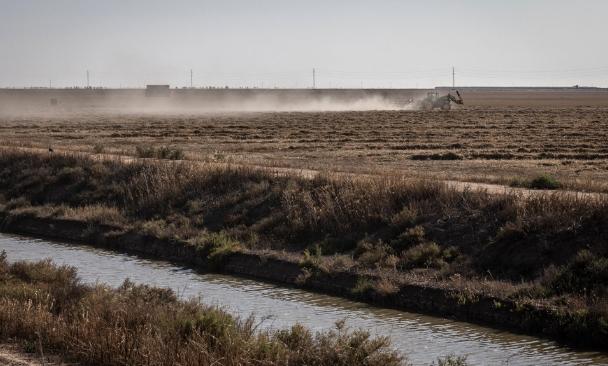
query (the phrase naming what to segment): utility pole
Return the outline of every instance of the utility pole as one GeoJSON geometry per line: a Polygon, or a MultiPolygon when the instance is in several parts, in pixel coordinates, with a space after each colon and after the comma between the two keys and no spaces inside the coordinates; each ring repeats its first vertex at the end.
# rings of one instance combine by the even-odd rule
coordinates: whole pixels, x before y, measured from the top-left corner
{"type": "Polygon", "coordinates": [[[452,87],[454,90],[455,86],[455,69],[456,68],[452,67],[452,87]]]}
{"type": "Polygon", "coordinates": [[[89,70],[86,71],[87,84],[87,88],[91,87],[90,86],[89,70]]]}
{"type": "Polygon", "coordinates": [[[190,88],[193,88],[193,71],[191,68],[190,73],[190,88]]]}
{"type": "Polygon", "coordinates": [[[316,87],[316,71],[314,67],[312,70],[312,88],[315,89],[316,87]]]}

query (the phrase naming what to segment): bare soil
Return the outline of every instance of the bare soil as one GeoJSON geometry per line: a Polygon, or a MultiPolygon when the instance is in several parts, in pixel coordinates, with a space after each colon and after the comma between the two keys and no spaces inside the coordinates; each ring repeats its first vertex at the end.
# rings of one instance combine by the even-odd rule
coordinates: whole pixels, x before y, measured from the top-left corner
{"type": "Polygon", "coordinates": [[[544,174],[553,175],[565,189],[608,193],[608,106],[584,106],[561,108],[538,106],[506,107],[497,102],[495,106],[472,106],[448,112],[392,111],[344,112],[311,112],[179,115],[171,114],[104,114],[96,113],[17,117],[0,117],[0,144],[7,146],[20,146],[127,155],[136,155],[136,146],[167,146],[183,150],[187,159],[237,164],[360,173],[395,174],[413,177],[509,185],[520,180],[529,180],[544,174]]]}
{"type": "Polygon", "coordinates": [[[0,365],[9,366],[57,366],[78,365],[74,363],[67,364],[62,362],[59,358],[54,356],[50,357],[46,356],[44,358],[39,355],[24,352],[23,349],[14,344],[4,343],[0,345],[0,365]]]}

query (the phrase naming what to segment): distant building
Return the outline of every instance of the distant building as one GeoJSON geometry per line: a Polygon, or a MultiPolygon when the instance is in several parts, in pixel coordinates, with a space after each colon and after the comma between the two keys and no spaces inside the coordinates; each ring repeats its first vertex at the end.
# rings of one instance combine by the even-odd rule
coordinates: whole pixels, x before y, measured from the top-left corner
{"type": "Polygon", "coordinates": [[[148,97],[168,97],[170,94],[170,86],[168,85],[147,85],[146,88],[145,95],[148,97]]]}

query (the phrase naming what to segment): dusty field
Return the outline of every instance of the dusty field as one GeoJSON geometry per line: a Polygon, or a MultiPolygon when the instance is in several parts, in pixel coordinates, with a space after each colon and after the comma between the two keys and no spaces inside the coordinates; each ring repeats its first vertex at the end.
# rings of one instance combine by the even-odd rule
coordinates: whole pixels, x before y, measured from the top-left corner
{"type": "Polygon", "coordinates": [[[505,184],[546,174],[553,175],[568,189],[608,192],[608,106],[557,108],[520,106],[513,108],[497,106],[492,107],[469,107],[449,112],[392,111],[259,113],[214,115],[134,114],[81,114],[17,117],[0,117],[0,143],[5,146],[23,146],[136,155],[136,146],[169,146],[183,150],[188,159],[272,166],[386,174],[402,174],[407,176],[505,184]]]}

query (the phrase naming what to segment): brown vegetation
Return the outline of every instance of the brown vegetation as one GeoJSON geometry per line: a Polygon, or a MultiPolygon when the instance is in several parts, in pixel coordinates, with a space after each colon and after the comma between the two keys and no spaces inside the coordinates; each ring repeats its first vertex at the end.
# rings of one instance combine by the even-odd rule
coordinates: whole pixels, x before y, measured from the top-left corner
{"type": "Polygon", "coordinates": [[[383,337],[373,337],[363,330],[351,331],[345,328],[344,323],[337,323],[335,330],[314,334],[300,324],[284,330],[260,331],[254,319],[242,319],[236,318],[217,308],[205,306],[194,300],[180,302],[171,290],[132,284],[128,280],[116,290],[102,285],[89,286],[81,284],[72,268],[55,266],[48,261],[33,263],[17,262],[9,265],[0,253],[0,341],[15,340],[22,344],[26,351],[59,355],[64,359],[92,365],[341,365],[405,365],[403,357],[390,349],[388,339],[383,337]]]}
{"type": "Polygon", "coordinates": [[[362,281],[354,290],[363,293],[370,291],[389,293],[402,284],[414,281],[427,281],[458,290],[480,292],[507,298],[540,301],[562,309],[567,314],[582,314],[600,324],[606,324],[608,287],[607,239],[608,202],[604,199],[591,200],[550,194],[521,197],[514,195],[492,195],[482,191],[457,191],[439,183],[406,181],[398,179],[352,179],[328,176],[306,179],[297,176],[275,175],[261,170],[178,163],[97,161],[82,157],[5,151],[0,154],[0,193],[3,197],[2,209],[10,214],[72,218],[87,222],[112,225],[123,231],[132,230],[162,238],[184,240],[215,259],[234,251],[273,252],[280,256],[298,256],[308,273],[342,271],[377,274],[382,279],[374,283],[362,281]]]}
{"type": "Polygon", "coordinates": [[[0,117],[0,138],[2,145],[27,146],[65,150],[138,156],[142,157],[181,158],[217,162],[235,162],[246,165],[276,166],[334,171],[363,172],[424,178],[496,183],[508,185],[515,181],[527,182],[546,174],[554,177],[563,189],[584,190],[608,192],[608,152],[604,142],[608,140],[608,110],[606,106],[561,108],[540,106],[510,107],[495,100],[499,107],[470,107],[445,113],[439,112],[399,111],[277,113],[178,115],[122,114],[73,114],[18,117],[0,117]]]}

